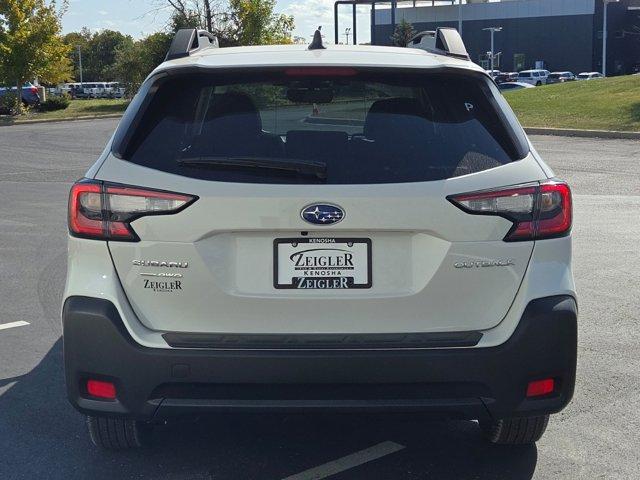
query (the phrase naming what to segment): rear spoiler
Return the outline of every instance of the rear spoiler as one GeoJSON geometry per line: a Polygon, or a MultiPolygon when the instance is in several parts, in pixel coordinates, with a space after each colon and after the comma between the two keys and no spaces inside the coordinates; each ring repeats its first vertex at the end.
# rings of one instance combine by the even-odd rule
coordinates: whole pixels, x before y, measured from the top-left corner
{"type": "Polygon", "coordinates": [[[432,31],[424,31],[417,34],[409,41],[407,46],[411,48],[419,48],[436,54],[445,55],[466,60],[470,59],[463,41],[456,28],[442,27],[432,31]]]}
{"type": "Polygon", "coordinates": [[[164,60],[167,61],[179,58],[187,57],[194,52],[208,47],[219,48],[218,38],[214,35],[206,30],[188,29],[179,29],[176,33],[164,60]]]}

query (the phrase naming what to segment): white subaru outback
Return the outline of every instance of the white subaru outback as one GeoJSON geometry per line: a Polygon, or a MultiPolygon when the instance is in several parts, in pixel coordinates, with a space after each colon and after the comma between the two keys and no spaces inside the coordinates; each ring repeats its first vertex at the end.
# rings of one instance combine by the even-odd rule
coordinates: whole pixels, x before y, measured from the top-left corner
{"type": "Polygon", "coordinates": [[[99,446],[115,449],[139,446],[148,427],[175,414],[262,411],[417,412],[477,420],[491,443],[534,443],[544,433],[550,414],[562,410],[572,398],[575,379],[577,330],[576,298],[571,268],[571,192],[539,158],[490,76],[469,60],[456,31],[439,29],[430,48],[286,46],[218,48],[210,34],[189,29],[178,32],[165,61],[145,81],[99,160],[70,190],[68,275],[62,315],[67,389],[70,402],[87,417],[92,440],[99,446]]]}

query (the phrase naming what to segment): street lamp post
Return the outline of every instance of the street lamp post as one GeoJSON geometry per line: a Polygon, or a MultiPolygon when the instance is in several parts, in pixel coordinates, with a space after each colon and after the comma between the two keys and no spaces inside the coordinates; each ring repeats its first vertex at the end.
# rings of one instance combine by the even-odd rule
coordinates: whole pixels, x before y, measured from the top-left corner
{"type": "Polygon", "coordinates": [[[462,0],[459,0],[458,17],[458,30],[461,36],[462,34],[462,0]]]}
{"type": "Polygon", "coordinates": [[[617,2],[620,0],[603,0],[604,5],[603,6],[604,11],[603,18],[603,44],[602,51],[603,49],[602,58],[602,73],[606,78],[606,66],[607,44],[607,13],[608,7],[607,9],[609,3],[617,2]]]}
{"type": "Polygon", "coordinates": [[[79,68],[80,80],[81,88],[83,83],[83,78],[82,59],[81,47],[82,46],[78,45],[78,50],[79,68]]]}
{"type": "Polygon", "coordinates": [[[347,27],[346,29],[345,27],[345,32],[344,34],[346,38],[346,40],[345,44],[348,45],[349,45],[349,37],[351,29],[352,28],[347,27]]]}
{"type": "Polygon", "coordinates": [[[495,55],[494,50],[494,33],[502,31],[502,27],[489,27],[482,30],[487,31],[489,31],[491,35],[491,73],[493,76],[494,64],[495,55]]]}

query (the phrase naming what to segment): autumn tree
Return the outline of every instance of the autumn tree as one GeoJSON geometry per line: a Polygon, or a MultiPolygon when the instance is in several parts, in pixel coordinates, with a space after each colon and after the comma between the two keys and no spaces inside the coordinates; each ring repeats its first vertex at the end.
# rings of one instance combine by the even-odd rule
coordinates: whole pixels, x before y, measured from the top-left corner
{"type": "Polygon", "coordinates": [[[0,0],[0,78],[3,82],[16,85],[17,89],[16,102],[16,110],[21,111],[21,88],[26,81],[36,78],[45,83],[54,83],[71,78],[72,68],[68,56],[69,46],[64,43],[61,37],[61,18],[66,9],[66,1],[59,8],[54,0],[47,3],[43,0],[0,0]]]}

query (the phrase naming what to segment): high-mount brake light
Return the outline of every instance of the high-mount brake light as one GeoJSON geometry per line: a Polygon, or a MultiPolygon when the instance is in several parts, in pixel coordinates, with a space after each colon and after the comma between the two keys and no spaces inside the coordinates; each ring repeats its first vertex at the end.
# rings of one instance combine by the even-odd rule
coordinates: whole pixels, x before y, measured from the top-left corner
{"type": "Polygon", "coordinates": [[[284,71],[285,75],[290,76],[325,76],[329,77],[334,76],[354,76],[357,74],[357,70],[352,68],[334,67],[303,67],[301,68],[289,68],[284,71]]]}
{"type": "Polygon", "coordinates": [[[132,228],[130,222],[143,216],[154,215],[165,215],[179,212],[195,201],[197,197],[178,193],[166,192],[130,186],[105,184],[101,182],[84,180],[76,183],[71,188],[69,200],[68,223],[70,234],[78,237],[105,240],[132,241],[139,241],[138,237],[132,228]]]}
{"type": "Polygon", "coordinates": [[[467,193],[446,197],[457,207],[470,214],[501,216],[513,222],[513,226],[504,238],[505,241],[519,241],[534,240],[564,236],[569,234],[572,224],[572,202],[570,189],[566,183],[554,180],[550,180],[534,184],[528,184],[512,186],[501,189],[467,193]]]}

